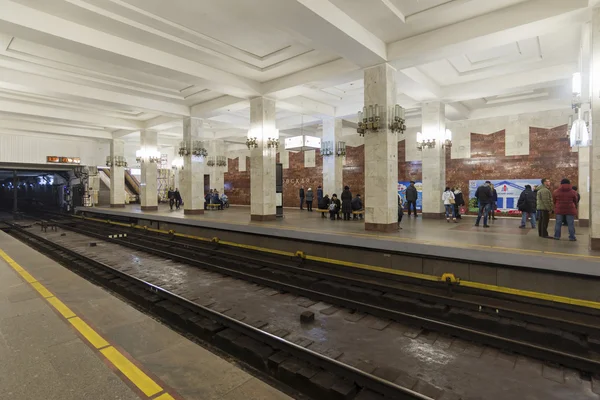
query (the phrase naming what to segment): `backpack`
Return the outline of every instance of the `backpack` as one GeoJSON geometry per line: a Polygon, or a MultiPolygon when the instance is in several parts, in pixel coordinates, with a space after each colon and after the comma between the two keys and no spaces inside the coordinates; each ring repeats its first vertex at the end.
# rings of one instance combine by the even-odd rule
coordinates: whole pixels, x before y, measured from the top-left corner
{"type": "Polygon", "coordinates": [[[329,206],[329,210],[331,211],[335,211],[336,209],[336,205],[333,201],[329,206]]]}

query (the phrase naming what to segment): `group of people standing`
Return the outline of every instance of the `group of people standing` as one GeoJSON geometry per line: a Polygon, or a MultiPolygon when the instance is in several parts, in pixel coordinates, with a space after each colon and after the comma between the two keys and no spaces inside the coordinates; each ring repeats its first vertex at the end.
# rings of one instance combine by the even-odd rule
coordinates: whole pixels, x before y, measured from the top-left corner
{"type": "MultiPolygon", "coordinates": [[[[568,227],[570,241],[576,241],[574,222],[577,212],[580,196],[577,190],[577,186],[571,185],[570,180],[565,178],[561,180],[560,185],[554,192],[550,192],[551,182],[548,178],[544,178],[539,186],[535,188],[536,196],[536,208],[537,214],[533,214],[530,206],[527,213],[531,216],[532,228],[535,228],[536,216],[538,220],[538,235],[544,238],[560,240],[562,226],[565,222],[568,227]],[[548,227],[551,213],[555,214],[556,220],[553,237],[548,234],[548,227]]],[[[521,224],[524,228],[526,220],[522,219],[521,224]]]]}
{"type": "Polygon", "coordinates": [[[183,203],[181,195],[177,187],[174,191],[173,188],[169,188],[167,195],[169,202],[170,210],[173,210],[173,206],[175,206],[177,211],[180,207],[183,203]]]}
{"type": "MultiPolygon", "coordinates": [[[[363,210],[363,205],[360,193],[353,197],[349,187],[345,186],[339,199],[335,192],[330,198],[328,194],[324,194],[321,186],[317,187],[317,205],[319,210],[328,210],[331,220],[341,219],[348,220],[362,218],[362,216],[352,215],[353,211],[359,211],[363,210]]],[[[305,192],[304,186],[299,189],[300,205],[300,209],[304,210],[305,203],[307,211],[312,212],[312,207],[314,199],[312,188],[308,188],[305,192]]],[[[324,212],[321,217],[325,217],[324,212]]]]}
{"type": "Polygon", "coordinates": [[[465,206],[464,196],[459,188],[454,188],[446,187],[442,195],[442,200],[444,205],[446,221],[450,223],[450,219],[452,219],[454,223],[458,223],[457,219],[462,219],[460,212],[460,207],[465,206]]]}

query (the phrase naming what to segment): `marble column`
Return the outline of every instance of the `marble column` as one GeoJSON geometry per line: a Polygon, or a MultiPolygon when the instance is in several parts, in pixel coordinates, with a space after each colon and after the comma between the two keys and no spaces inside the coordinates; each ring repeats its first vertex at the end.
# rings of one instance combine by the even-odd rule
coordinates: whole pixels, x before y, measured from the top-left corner
{"type": "Polygon", "coordinates": [[[251,220],[258,221],[274,220],[276,217],[276,187],[275,183],[276,148],[267,148],[267,142],[268,138],[278,138],[278,133],[276,129],[275,110],[275,101],[261,97],[250,100],[250,124],[249,137],[256,138],[258,144],[258,148],[252,148],[250,154],[251,200],[251,220]]]}
{"type": "MultiPolygon", "coordinates": [[[[224,194],[224,174],[227,167],[220,167],[216,165],[210,168],[210,188],[218,190],[219,194],[224,194]]],[[[217,156],[225,156],[225,144],[223,140],[211,140],[210,145],[209,152],[209,156],[213,156],[216,164],[217,156]]]]}
{"type": "MultiPolygon", "coordinates": [[[[589,175],[590,189],[590,248],[593,250],[600,250],[600,96],[591,96],[591,132],[592,144],[590,150],[590,171],[589,175]]],[[[600,8],[595,8],[592,10],[591,41],[591,93],[600,94],[600,8]]]]}
{"type": "MultiPolygon", "coordinates": [[[[146,156],[141,165],[140,199],[141,207],[141,211],[158,211],[158,206],[157,175],[158,175],[157,166],[157,162],[150,162],[147,156],[146,156]]],[[[144,154],[154,154],[158,150],[157,133],[156,131],[143,130],[140,134],[140,140],[141,148],[144,154]]]]}
{"type": "Polygon", "coordinates": [[[378,132],[367,132],[364,137],[365,149],[365,230],[388,232],[398,230],[398,204],[397,187],[398,183],[397,136],[388,129],[389,124],[388,115],[396,103],[396,96],[397,90],[395,78],[396,70],[388,64],[384,64],[369,68],[364,71],[364,102],[365,106],[379,105],[381,121],[381,126],[378,132]]]}
{"type": "Polygon", "coordinates": [[[445,179],[445,147],[443,147],[443,139],[445,131],[445,105],[440,102],[422,103],[422,126],[421,131],[424,137],[433,137],[437,138],[435,147],[431,148],[423,148],[422,153],[422,212],[423,218],[432,218],[439,219],[443,217],[444,208],[441,198],[443,192],[446,184],[445,179]]]}
{"type": "MultiPolygon", "coordinates": [[[[191,154],[183,157],[184,163],[183,169],[180,173],[180,185],[179,189],[184,203],[184,215],[200,214],[204,214],[204,176],[206,161],[203,157],[193,157],[191,154]]],[[[188,144],[188,148],[192,149],[192,143],[202,139],[202,120],[194,118],[184,118],[183,123],[183,141],[188,144]]]]}
{"type": "Polygon", "coordinates": [[[98,170],[97,167],[88,167],[88,191],[90,195],[90,201],[91,205],[96,206],[98,203],[100,184],[100,178],[98,174],[98,170]]]}
{"type": "MultiPolygon", "coordinates": [[[[323,192],[324,194],[341,193],[343,188],[342,172],[343,170],[343,157],[335,155],[323,156],[323,192]]],[[[323,133],[322,142],[330,142],[335,153],[337,143],[342,137],[342,119],[328,118],[323,120],[323,133]]],[[[350,188],[352,189],[356,192],[356,188],[350,188]]]]}
{"type": "MultiPolygon", "coordinates": [[[[125,206],[125,181],[124,172],[125,168],[121,166],[116,166],[112,165],[110,172],[111,173],[110,180],[110,206],[113,208],[120,208],[125,206]]],[[[124,157],[124,140],[113,139],[110,144],[110,154],[111,160],[115,161],[115,157],[124,157]]]]}
{"type": "MultiPolygon", "coordinates": [[[[589,227],[590,223],[590,194],[589,190],[590,182],[590,147],[580,147],[578,150],[578,191],[581,197],[578,209],[578,224],[582,227],[589,227]]],[[[581,99],[583,104],[582,111],[592,113],[590,104],[591,84],[591,23],[584,23],[582,28],[581,51],[581,74],[582,88],[581,99]]]]}

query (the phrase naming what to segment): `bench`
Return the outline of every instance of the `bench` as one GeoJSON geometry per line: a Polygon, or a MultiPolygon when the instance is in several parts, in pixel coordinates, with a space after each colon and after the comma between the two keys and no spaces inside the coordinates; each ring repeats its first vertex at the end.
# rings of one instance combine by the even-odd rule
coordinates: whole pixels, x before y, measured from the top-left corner
{"type": "Polygon", "coordinates": [[[353,219],[357,218],[355,217],[358,216],[362,221],[365,211],[363,210],[355,210],[357,211],[352,211],[353,219]]]}
{"type": "Polygon", "coordinates": [[[323,219],[324,217],[325,219],[325,214],[330,212],[329,211],[328,209],[317,209],[316,211],[321,213],[323,219]]]}
{"type": "Polygon", "coordinates": [[[219,204],[213,204],[211,203],[206,205],[209,210],[219,209],[222,206],[219,204]]]}

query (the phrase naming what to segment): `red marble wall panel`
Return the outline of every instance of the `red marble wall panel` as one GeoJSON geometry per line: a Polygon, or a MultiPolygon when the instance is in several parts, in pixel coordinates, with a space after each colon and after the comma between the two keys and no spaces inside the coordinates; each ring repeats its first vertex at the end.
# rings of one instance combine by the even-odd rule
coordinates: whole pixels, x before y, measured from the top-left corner
{"type": "Polygon", "coordinates": [[[323,184],[322,167],[322,158],[319,150],[315,150],[315,167],[304,168],[304,152],[289,152],[289,169],[283,169],[283,203],[284,207],[299,207],[299,189],[304,186],[305,191],[309,188],[313,189],[315,199],[312,206],[317,207],[316,195],[317,187],[323,184]]]}
{"type": "Polygon", "coordinates": [[[230,204],[243,205],[250,205],[250,158],[244,156],[244,157],[232,159],[228,159],[228,169],[224,176],[224,190],[229,199],[230,204]],[[240,172],[239,170],[239,161],[246,162],[246,172],[240,172]]]}
{"type": "Polygon", "coordinates": [[[505,153],[505,130],[485,135],[481,134],[471,133],[471,158],[479,158],[502,157],[505,153]]]}
{"type": "Polygon", "coordinates": [[[399,141],[398,144],[398,181],[412,181],[410,180],[418,181],[422,180],[422,161],[406,161],[405,153],[406,147],[406,141],[399,141]]]}
{"type": "MultiPolygon", "coordinates": [[[[349,186],[350,190],[353,195],[360,194],[363,199],[365,198],[365,180],[364,171],[365,167],[364,156],[364,145],[356,147],[346,147],[346,163],[343,168],[342,177],[342,182],[343,186],[349,186]]],[[[342,188],[340,188],[340,191],[336,192],[337,196],[340,197],[342,188]]]]}

